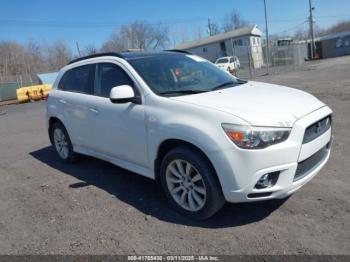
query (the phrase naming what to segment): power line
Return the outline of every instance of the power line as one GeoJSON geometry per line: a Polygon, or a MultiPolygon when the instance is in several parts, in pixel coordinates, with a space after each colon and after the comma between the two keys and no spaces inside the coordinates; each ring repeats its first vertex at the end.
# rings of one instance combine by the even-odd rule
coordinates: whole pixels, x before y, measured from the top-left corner
{"type": "Polygon", "coordinates": [[[299,23],[299,24],[289,28],[285,29],[285,30],[274,33],[275,34],[277,35],[280,34],[286,33],[294,30],[307,23],[309,21],[305,21],[301,23],[299,23]]]}
{"type": "MultiPolygon", "coordinates": [[[[38,27],[119,27],[125,24],[115,23],[111,22],[99,23],[87,21],[65,21],[43,20],[0,20],[0,26],[15,26],[38,27]]],[[[204,21],[208,18],[190,18],[192,19],[174,20],[168,20],[158,22],[150,23],[142,21],[137,21],[143,24],[152,25],[157,25],[161,24],[163,25],[170,24],[174,24],[195,23],[200,21],[204,21]]]]}
{"type": "MultiPolygon", "coordinates": [[[[0,27],[8,26],[39,27],[113,27],[119,27],[125,25],[118,23],[110,22],[106,22],[100,23],[88,21],[68,21],[46,20],[28,20],[6,19],[0,19],[0,27]]],[[[172,19],[151,23],[140,21],[141,23],[149,25],[164,25],[181,24],[196,23],[201,22],[206,23],[208,17],[195,17],[197,18],[183,19],[172,19]]],[[[295,21],[301,21],[305,20],[305,17],[301,18],[281,19],[273,20],[269,20],[269,23],[287,23],[295,21]]],[[[339,18],[350,17],[350,14],[343,14],[345,15],[329,16],[316,16],[317,19],[332,18],[339,18]]],[[[265,20],[251,20],[250,23],[265,23],[265,20]]]]}

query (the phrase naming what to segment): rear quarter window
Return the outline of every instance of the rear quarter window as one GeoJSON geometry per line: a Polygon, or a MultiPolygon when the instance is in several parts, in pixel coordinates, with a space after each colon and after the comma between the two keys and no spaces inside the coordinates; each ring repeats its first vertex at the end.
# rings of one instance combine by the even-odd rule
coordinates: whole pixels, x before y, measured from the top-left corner
{"type": "Polygon", "coordinates": [[[75,92],[90,94],[94,93],[93,92],[94,80],[94,71],[95,65],[84,65],[82,66],[76,67],[69,70],[65,72],[60,81],[58,85],[58,89],[61,90],[75,92]]]}

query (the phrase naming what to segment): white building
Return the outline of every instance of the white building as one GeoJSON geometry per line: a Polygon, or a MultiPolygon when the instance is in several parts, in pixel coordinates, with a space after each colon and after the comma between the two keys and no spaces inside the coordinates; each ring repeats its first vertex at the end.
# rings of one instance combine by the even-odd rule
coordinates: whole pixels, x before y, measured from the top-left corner
{"type": "Polygon", "coordinates": [[[241,62],[241,64],[249,63],[255,68],[260,68],[263,64],[263,54],[261,44],[261,39],[262,33],[256,25],[250,27],[242,28],[235,30],[216,35],[190,42],[183,43],[177,46],[176,49],[185,50],[214,62],[218,58],[224,56],[237,56],[241,62]]]}

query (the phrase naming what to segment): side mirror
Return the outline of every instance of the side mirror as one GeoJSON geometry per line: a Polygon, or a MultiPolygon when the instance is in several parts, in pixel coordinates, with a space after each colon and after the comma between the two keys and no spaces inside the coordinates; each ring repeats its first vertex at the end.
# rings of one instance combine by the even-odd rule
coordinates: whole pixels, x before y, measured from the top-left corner
{"type": "Polygon", "coordinates": [[[110,99],[112,103],[126,103],[130,102],[135,103],[139,103],[139,97],[135,96],[135,95],[134,91],[132,87],[128,85],[121,85],[119,86],[113,87],[110,92],[110,99]]]}

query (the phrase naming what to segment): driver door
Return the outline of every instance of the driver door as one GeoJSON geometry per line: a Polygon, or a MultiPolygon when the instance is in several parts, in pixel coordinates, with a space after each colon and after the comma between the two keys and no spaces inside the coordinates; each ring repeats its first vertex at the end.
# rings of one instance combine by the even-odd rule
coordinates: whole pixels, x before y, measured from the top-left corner
{"type": "Polygon", "coordinates": [[[94,133],[94,149],[100,153],[115,158],[135,164],[145,166],[147,165],[147,147],[144,106],[141,104],[135,104],[130,102],[117,104],[111,102],[109,98],[111,89],[114,87],[122,85],[129,85],[133,88],[135,93],[137,93],[134,82],[126,72],[118,65],[114,63],[106,63],[97,63],[96,68],[94,91],[95,99],[95,112],[93,112],[92,123],[91,128],[94,133]]]}

